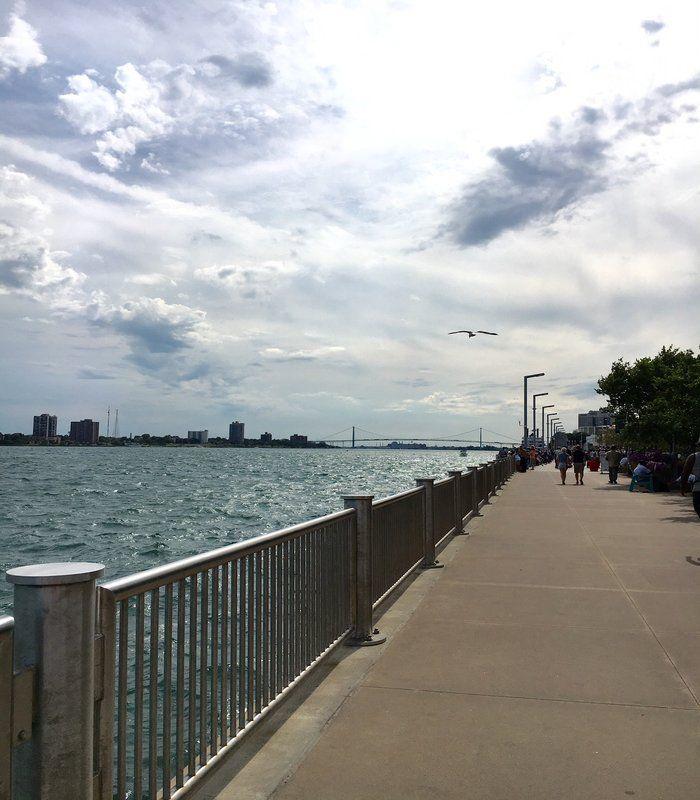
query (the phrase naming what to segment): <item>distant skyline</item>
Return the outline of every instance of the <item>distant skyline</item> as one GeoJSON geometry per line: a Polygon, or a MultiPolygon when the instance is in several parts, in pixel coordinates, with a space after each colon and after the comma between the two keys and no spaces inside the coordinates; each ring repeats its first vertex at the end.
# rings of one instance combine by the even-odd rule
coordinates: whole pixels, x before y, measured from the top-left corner
{"type": "Polygon", "coordinates": [[[0,1],[0,432],[27,431],[34,414],[57,413],[60,424],[89,417],[105,425],[107,405],[120,409],[120,432],[167,434],[202,427],[224,437],[232,419],[245,420],[247,431],[302,432],[316,439],[353,424],[390,436],[449,435],[478,426],[517,435],[522,418],[522,373],[547,372],[531,388],[547,392],[567,430],[575,428],[577,414],[602,405],[594,384],[615,359],[655,354],[663,344],[698,347],[700,216],[698,3],[689,2],[590,3],[575,13],[565,4],[500,2],[477,7],[445,0],[130,2],[0,1]],[[467,339],[446,334],[462,327],[497,331],[499,336],[467,339]]]}

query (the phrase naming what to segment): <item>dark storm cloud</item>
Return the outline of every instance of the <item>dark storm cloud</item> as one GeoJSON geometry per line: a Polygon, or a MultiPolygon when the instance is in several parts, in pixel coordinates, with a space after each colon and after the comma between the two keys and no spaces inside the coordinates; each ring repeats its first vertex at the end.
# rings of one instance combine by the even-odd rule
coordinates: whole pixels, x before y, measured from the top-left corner
{"type": "Polygon", "coordinates": [[[647,19],[641,22],[641,26],[647,33],[652,34],[657,33],[665,27],[665,23],[658,20],[647,19]]]}
{"type": "Polygon", "coordinates": [[[533,142],[525,146],[496,148],[489,152],[496,164],[485,177],[467,187],[451,209],[451,218],[444,230],[459,246],[466,247],[487,244],[508,230],[520,229],[533,222],[551,222],[560,212],[573,206],[587,197],[606,188],[607,179],[602,170],[607,158],[606,152],[610,143],[602,139],[592,130],[582,129],[570,140],[562,140],[555,129],[549,140],[533,142]]]}
{"type": "Polygon", "coordinates": [[[216,67],[220,70],[219,77],[231,77],[244,87],[262,87],[270,85],[273,79],[271,65],[260,53],[249,52],[233,58],[215,54],[208,57],[202,61],[216,67]]]}

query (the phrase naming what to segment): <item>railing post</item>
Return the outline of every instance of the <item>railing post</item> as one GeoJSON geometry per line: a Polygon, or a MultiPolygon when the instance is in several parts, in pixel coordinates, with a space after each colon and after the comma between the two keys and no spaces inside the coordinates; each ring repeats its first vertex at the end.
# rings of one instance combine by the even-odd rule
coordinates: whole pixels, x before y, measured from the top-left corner
{"type": "Polygon", "coordinates": [[[49,800],[91,800],[93,795],[94,657],[96,579],[105,572],[102,564],[76,562],[32,565],[8,570],[6,579],[14,585],[14,609],[15,621],[14,662],[15,672],[34,666],[36,677],[34,718],[31,730],[25,733],[26,740],[15,749],[13,755],[13,785],[15,797],[49,800]]]}
{"type": "Polygon", "coordinates": [[[5,800],[11,799],[11,784],[12,750],[13,745],[12,734],[13,670],[13,618],[9,616],[0,616],[0,799],[5,800]]]}
{"type": "Polygon", "coordinates": [[[422,569],[436,568],[441,568],[445,566],[436,560],[434,513],[434,478],[420,478],[416,480],[417,486],[422,486],[424,490],[424,557],[421,566],[422,569]]]}
{"type": "Polygon", "coordinates": [[[481,479],[481,490],[480,494],[482,494],[484,503],[489,504],[488,478],[488,466],[486,462],[479,464],[481,479]]]}
{"type": "Polygon", "coordinates": [[[470,477],[471,495],[472,515],[475,516],[480,516],[479,505],[479,476],[477,467],[473,467],[468,474],[470,477]]]}
{"type": "Polygon", "coordinates": [[[355,509],[356,521],[356,535],[353,549],[354,565],[353,571],[354,577],[354,621],[353,630],[346,644],[353,646],[369,646],[381,644],[386,641],[386,636],[379,635],[373,627],[372,570],[372,495],[344,496],[344,507],[355,509]]]}
{"type": "Polygon", "coordinates": [[[448,475],[453,478],[454,484],[455,523],[454,531],[454,535],[458,535],[466,533],[463,524],[462,514],[461,487],[461,482],[462,470],[449,470],[448,475]]]}

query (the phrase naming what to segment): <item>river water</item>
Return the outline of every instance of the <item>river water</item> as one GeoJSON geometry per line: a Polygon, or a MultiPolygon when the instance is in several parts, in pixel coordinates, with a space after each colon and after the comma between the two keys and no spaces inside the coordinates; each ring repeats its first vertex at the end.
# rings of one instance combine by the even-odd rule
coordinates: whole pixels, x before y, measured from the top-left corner
{"type": "Polygon", "coordinates": [[[0,478],[2,489],[0,522],[0,612],[10,610],[11,588],[3,578],[8,567],[41,562],[75,560],[104,562],[108,579],[124,575],[340,510],[344,493],[372,493],[378,498],[413,487],[415,477],[444,477],[448,469],[460,469],[495,457],[493,452],[469,451],[465,458],[456,451],[420,451],[162,448],[158,447],[92,448],[0,447],[0,478]]]}

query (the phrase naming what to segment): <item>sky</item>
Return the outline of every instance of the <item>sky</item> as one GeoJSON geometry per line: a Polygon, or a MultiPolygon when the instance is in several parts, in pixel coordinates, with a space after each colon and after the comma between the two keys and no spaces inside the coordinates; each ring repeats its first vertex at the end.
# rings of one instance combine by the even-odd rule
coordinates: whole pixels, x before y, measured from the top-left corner
{"type": "Polygon", "coordinates": [[[189,428],[226,436],[230,420],[244,420],[247,435],[304,433],[319,439],[353,424],[385,436],[452,436],[478,427],[517,439],[522,421],[522,375],[546,372],[532,384],[570,431],[579,413],[602,405],[594,385],[615,359],[654,354],[663,344],[697,348],[700,337],[700,166],[698,136],[700,4],[692,1],[468,4],[444,0],[197,1],[0,0],[0,431],[30,431],[34,413],[57,413],[60,433],[83,416],[106,422],[106,408],[119,408],[120,433],[185,434],[189,428]],[[447,336],[461,328],[495,330],[499,336],[447,336]]]}

